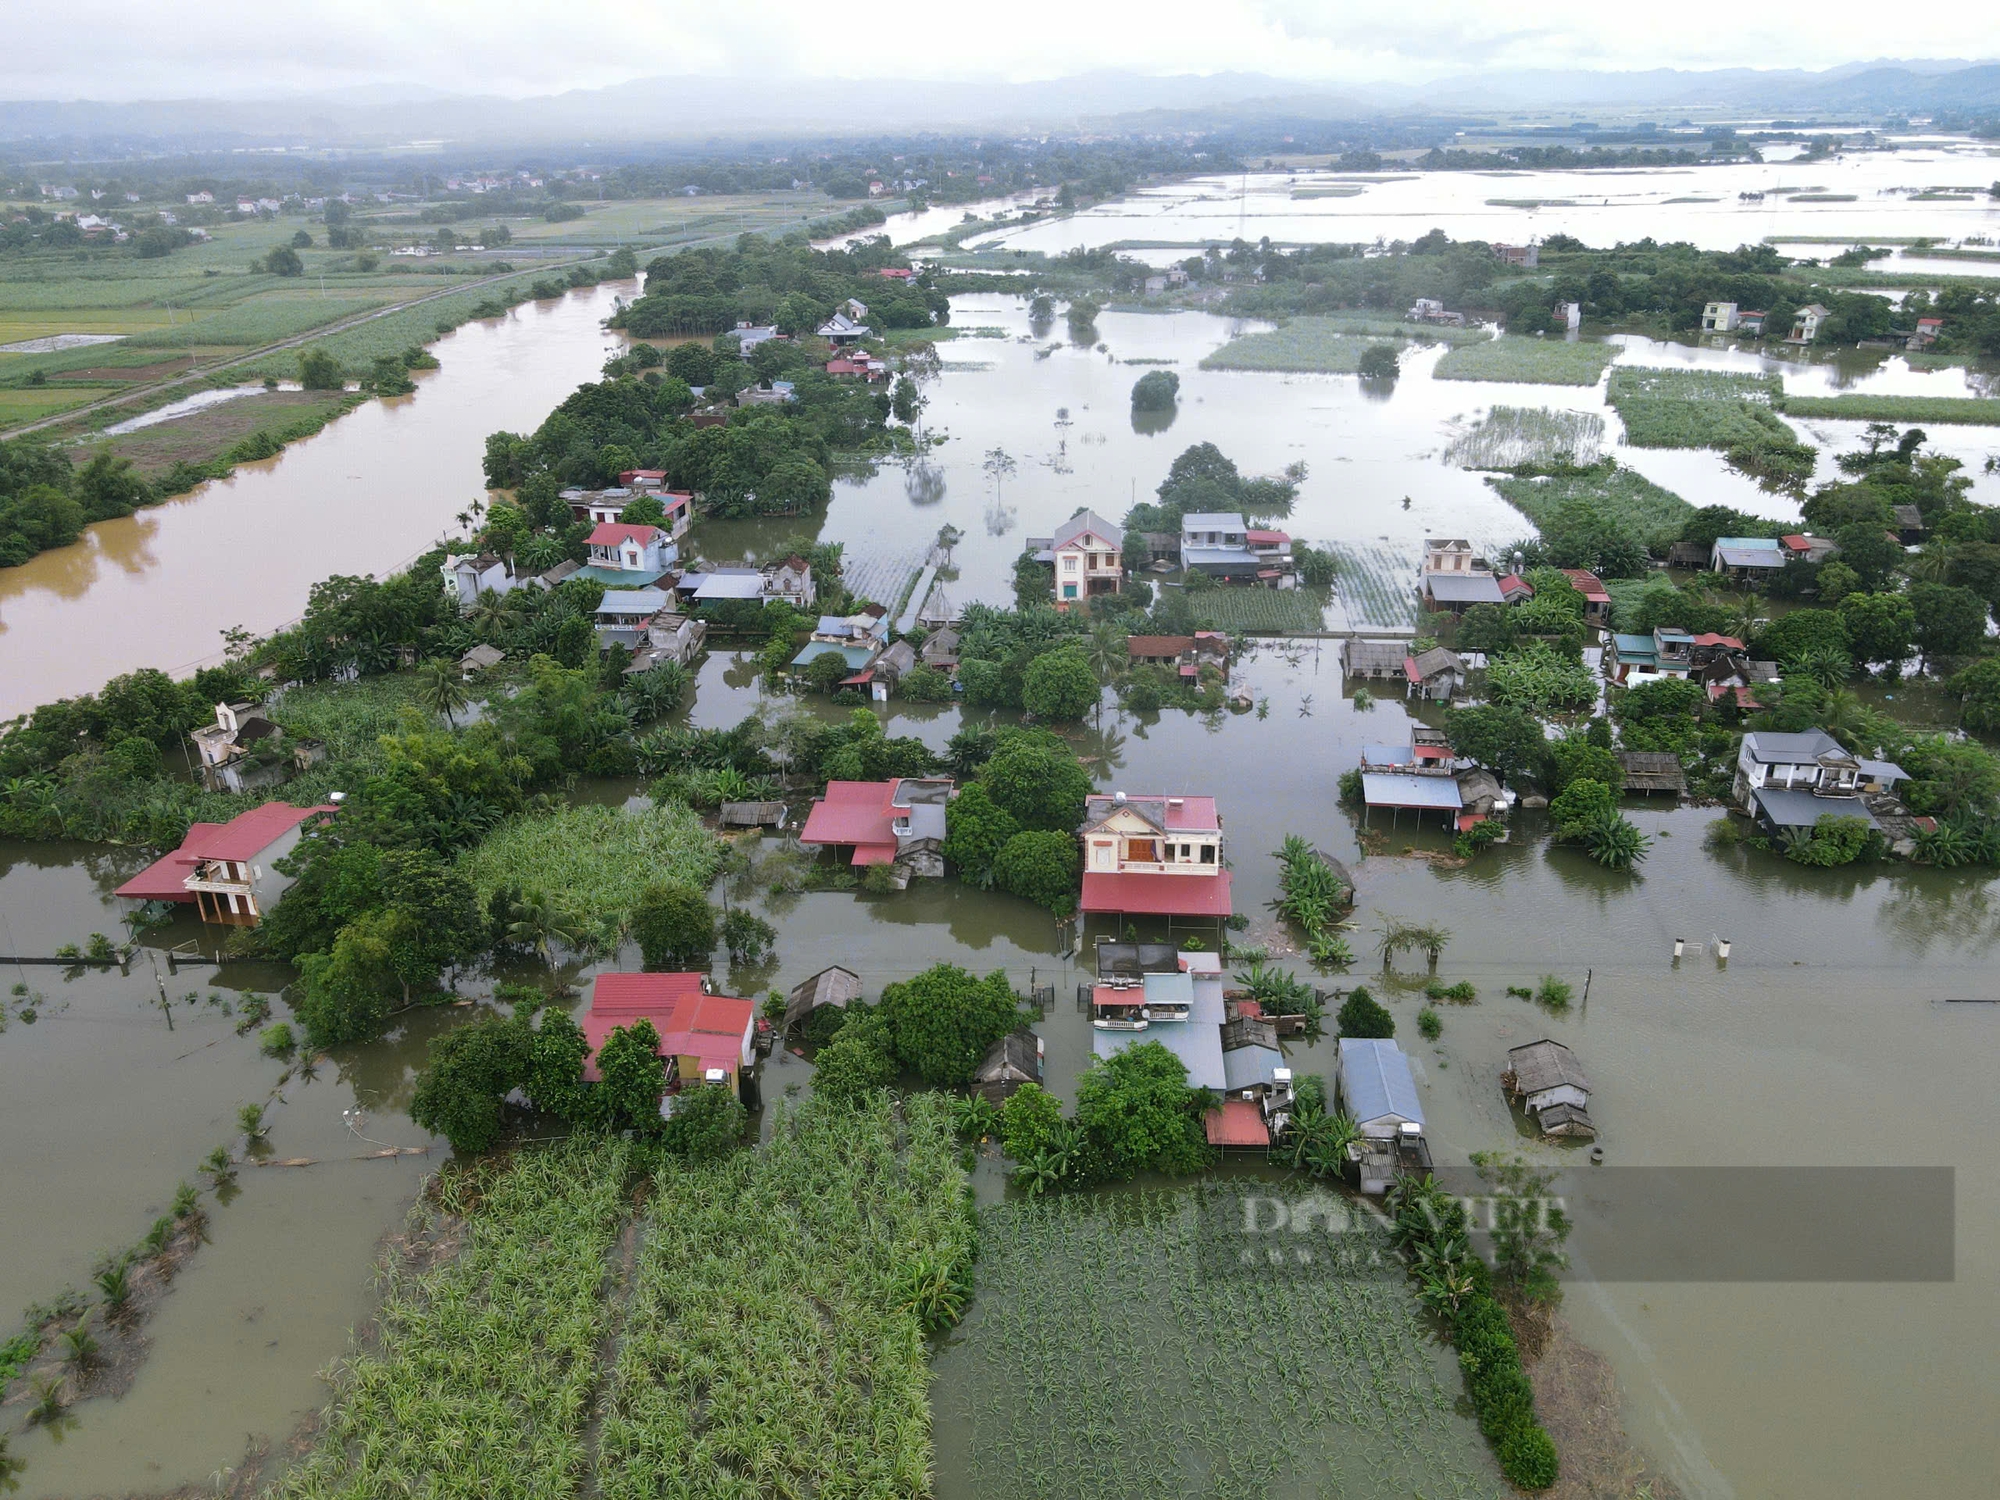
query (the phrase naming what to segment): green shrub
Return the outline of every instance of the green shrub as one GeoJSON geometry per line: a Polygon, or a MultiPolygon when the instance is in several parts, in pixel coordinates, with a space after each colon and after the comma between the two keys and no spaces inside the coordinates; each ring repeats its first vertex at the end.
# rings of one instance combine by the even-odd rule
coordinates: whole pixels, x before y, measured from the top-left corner
{"type": "Polygon", "coordinates": [[[1375,1000],[1366,988],[1356,988],[1341,1005],[1335,1019],[1341,1037],[1388,1039],[1395,1035],[1394,1017],[1375,1000]]]}

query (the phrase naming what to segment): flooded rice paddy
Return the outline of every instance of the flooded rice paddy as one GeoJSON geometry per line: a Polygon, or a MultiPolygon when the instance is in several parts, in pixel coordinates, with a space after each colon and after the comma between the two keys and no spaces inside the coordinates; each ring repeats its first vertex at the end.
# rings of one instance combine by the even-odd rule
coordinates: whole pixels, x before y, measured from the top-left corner
{"type": "MultiPolygon", "coordinates": [[[[1397,740],[1408,718],[1393,699],[1362,710],[1343,694],[1334,640],[1252,643],[1232,675],[1258,706],[1240,717],[1105,713],[1073,736],[1103,787],[1219,796],[1248,943],[1283,944],[1269,917],[1280,840],[1296,832],[1355,868],[1359,951],[1384,914],[1438,922],[1453,930],[1439,974],[1477,986],[1477,1005],[1445,1008],[1441,1041],[1412,1045],[1438,1160],[1459,1177],[1469,1151],[1518,1145],[1590,1186],[1581,1156],[1525,1141],[1496,1084],[1506,1047],[1549,1034],[1577,1048],[1613,1165],[1954,1166],[1958,1223],[1955,1279],[1912,1285],[1572,1283],[1565,1315],[1618,1374],[1628,1428],[1688,1494],[1989,1494],[2000,1451],[1989,1416],[2000,1356],[1982,1334],[2000,1314],[2000,1174],[1989,1151],[2000,1004],[1994,964],[2000,902],[1978,874],[1911,869],[1822,871],[1701,846],[1713,809],[1631,809],[1655,847],[1636,875],[1609,872],[1540,838],[1533,813],[1518,818],[1513,841],[1458,869],[1405,854],[1445,849],[1441,831],[1391,828],[1384,851],[1366,859],[1335,787],[1364,744],[1397,740]],[[1555,1018],[1504,993],[1552,972],[1589,998],[1555,1018]]],[[[144,1325],[150,1346],[126,1395],[82,1403],[60,1445],[38,1434],[17,1444],[27,1497],[152,1492],[203,1481],[259,1443],[279,1443],[322,1399],[316,1374],[368,1312],[375,1252],[438,1154],[379,1156],[385,1148],[436,1148],[403,1114],[429,1036],[463,1012],[421,1011],[383,1043],[337,1051],[304,1077],[236,1031],[248,994],[277,995],[288,975],[254,967],[165,971],[157,947],[127,974],[25,968],[6,976],[48,996],[0,1037],[0,1092],[10,1150],[0,1157],[0,1307],[16,1307],[86,1281],[96,1256],[134,1242],[212,1147],[234,1140],[236,1107],[273,1096],[270,1160],[238,1171],[235,1195],[144,1325]]],[[[890,465],[843,478],[819,535],[844,544],[853,567],[896,573],[947,521],[964,533],[944,585],[954,602],[1003,601],[1020,543],[1085,504],[1115,518],[1192,442],[1212,441],[1249,473],[1307,463],[1292,534],[1369,557],[1382,610],[1426,531],[1501,545],[1527,526],[1477,475],[1442,463],[1445,445],[1493,403],[1599,412],[1616,456],[1687,498],[1791,518],[1795,504],[1727,471],[1716,454],[1626,449],[1598,388],[1434,382],[1419,351],[1389,393],[1365,393],[1352,377],[1200,371],[1199,360],[1243,327],[1204,313],[1102,315],[1098,351],[1031,327],[1018,298],[958,298],[954,321],[1001,334],[952,342],[925,421],[950,437],[921,473],[890,465]],[[1171,426],[1137,431],[1128,406],[1133,360],[1167,360],[1184,382],[1171,426]],[[1017,462],[997,487],[982,464],[996,446],[1017,462]]],[[[425,543],[479,490],[478,452],[488,430],[529,427],[603,360],[609,288],[455,334],[415,399],[367,407],[284,456],[0,577],[0,713],[94,686],[114,671],[204,656],[226,624],[267,628],[297,613],[309,583],[335,570],[382,572],[425,543]]],[[[1066,1094],[1091,1053],[1066,932],[1030,904],[933,880],[894,897],[822,892],[756,901],[781,934],[774,961],[725,976],[739,994],[782,988],[835,961],[879,987],[943,960],[1057,989],[1043,1020],[1050,1085],[1066,1094]]],[[[0,945],[30,955],[119,928],[109,893],[139,856],[71,845],[0,846],[0,945]]],[[[982,1403],[996,1356],[978,1345],[1020,1294],[1004,1267],[937,1367],[941,1496],[1026,1493],[1000,1478],[1019,1415],[982,1403]]],[[[1872,355],[1790,359],[1625,337],[1625,361],[1782,370],[1789,390],[1967,395],[1981,377],[1872,355]]],[[[752,663],[717,651],[700,666],[690,722],[730,725],[760,701],[752,663]]],[[[1463,1417],[1438,1417],[1439,1465],[1423,1494],[1497,1484],[1463,1417]]],[[[714,559],[773,550],[798,522],[706,524],[695,543],[714,559]]],[[[957,707],[892,707],[888,728],[941,747],[964,719],[957,707]]],[[[1931,428],[1932,441],[1978,470],[2000,432],[1931,428]]],[[[1410,1035],[1422,975],[1374,983],[1410,1035]]],[[[1859,424],[1808,422],[1829,463],[1859,424]]],[[[767,1066],[767,1098],[808,1074],[782,1053],[767,1066]]],[[[1295,1067],[1329,1073],[1331,1046],[1297,1047],[1295,1067]]],[[[644,788],[605,782],[576,795],[622,803],[644,788]]],[[[1367,591],[1352,585],[1326,622],[1338,630],[1367,591]]],[[[1340,1468],[1340,1494],[1377,1492],[1340,1468]]]]}

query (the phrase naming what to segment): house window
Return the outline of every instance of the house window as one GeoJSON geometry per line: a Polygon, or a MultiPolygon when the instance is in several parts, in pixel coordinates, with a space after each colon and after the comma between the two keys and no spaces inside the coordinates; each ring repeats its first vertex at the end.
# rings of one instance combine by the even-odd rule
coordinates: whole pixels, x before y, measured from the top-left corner
{"type": "Polygon", "coordinates": [[[1216,846],[1204,844],[1200,849],[1200,864],[1215,864],[1216,846]]]}
{"type": "Polygon", "coordinates": [[[1077,559],[1075,555],[1071,554],[1066,554],[1063,559],[1064,570],[1068,572],[1074,572],[1077,568],[1077,559]]]}
{"type": "Polygon", "coordinates": [[[1064,599],[1072,600],[1078,598],[1077,587],[1076,583],[1065,583],[1062,587],[1063,592],[1062,595],[1064,599]]]}

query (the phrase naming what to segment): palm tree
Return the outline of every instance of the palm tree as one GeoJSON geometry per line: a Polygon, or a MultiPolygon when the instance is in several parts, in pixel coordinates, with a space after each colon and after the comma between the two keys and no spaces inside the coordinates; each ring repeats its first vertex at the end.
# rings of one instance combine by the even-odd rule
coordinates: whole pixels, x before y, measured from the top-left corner
{"type": "Polygon", "coordinates": [[[1766,601],[1753,590],[1745,593],[1737,603],[1731,618],[1732,629],[1737,638],[1746,642],[1751,639],[1767,605],[1766,601]]]}
{"type": "Polygon", "coordinates": [[[1949,579],[1955,560],[1956,549],[1950,540],[1939,538],[1931,541],[1906,563],[1906,569],[1913,581],[1923,582],[1946,583],[1949,579]]]}
{"type": "Polygon", "coordinates": [[[508,612],[505,599],[491,588],[481,591],[471,609],[466,612],[466,618],[484,638],[508,619],[508,612]]]}
{"type": "Polygon", "coordinates": [[[425,662],[417,671],[417,699],[422,706],[446,720],[448,727],[456,729],[455,714],[468,706],[470,701],[457,665],[448,659],[438,658],[425,662]]]}
{"type": "Polygon", "coordinates": [[[1084,655],[1100,681],[1111,682],[1121,673],[1129,661],[1128,636],[1113,620],[1101,620],[1094,623],[1084,642],[1084,655]]]}
{"type": "Polygon", "coordinates": [[[1845,653],[1836,648],[1820,647],[1802,653],[1793,665],[1792,671],[1826,688],[1836,688],[1848,680],[1852,672],[1852,662],[1845,653]]]}
{"type": "Polygon", "coordinates": [[[1827,692],[1818,716],[1822,727],[1846,748],[1854,749],[1869,712],[1856,693],[1846,687],[1836,687],[1827,692]]]}
{"type": "Polygon", "coordinates": [[[1585,828],[1583,839],[1587,853],[1601,864],[1614,869],[1628,869],[1642,861],[1650,847],[1651,839],[1627,819],[1614,813],[1600,818],[1585,828]]]}
{"type": "Polygon", "coordinates": [[[559,944],[575,952],[585,952],[595,945],[598,934],[590,919],[583,913],[560,902],[542,890],[527,892],[505,934],[510,943],[535,949],[548,967],[555,967],[554,948],[559,944]]]}

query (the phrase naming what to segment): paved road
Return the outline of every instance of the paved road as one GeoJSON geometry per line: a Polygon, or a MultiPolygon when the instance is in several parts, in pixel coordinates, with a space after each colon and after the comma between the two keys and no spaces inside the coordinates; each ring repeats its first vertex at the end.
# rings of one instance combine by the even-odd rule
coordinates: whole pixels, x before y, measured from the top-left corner
{"type": "Polygon", "coordinates": [[[375,320],[452,295],[533,272],[541,273],[562,270],[595,257],[581,257],[567,261],[553,262],[468,281],[459,280],[443,289],[345,319],[215,362],[195,368],[179,376],[138,386],[36,421],[0,431],[0,439],[14,438],[65,424],[92,413],[124,405],[255,362],[273,352],[302,346],[375,320]]]}

